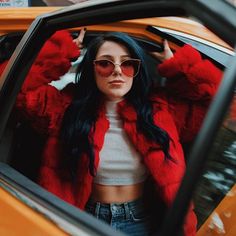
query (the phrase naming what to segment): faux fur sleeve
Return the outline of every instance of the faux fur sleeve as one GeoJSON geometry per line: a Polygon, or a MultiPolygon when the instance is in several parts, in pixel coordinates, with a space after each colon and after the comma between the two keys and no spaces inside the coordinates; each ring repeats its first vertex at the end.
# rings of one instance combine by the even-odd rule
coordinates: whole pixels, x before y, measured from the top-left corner
{"type": "Polygon", "coordinates": [[[0,64],[0,75],[1,75],[7,64],[7,61],[4,61],[4,62],[0,64]]]}
{"type": "Polygon", "coordinates": [[[25,118],[30,122],[32,127],[41,134],[53,136],[57,136],[60,129],[62,119],[65,111],[67,107],[70,103],[72,99],[72,94],[65,94],[64,91],[66,90],[60,91],[54,87],[50,85],[43,85],[36,89],[31,91],[29,91],[25,94],[20,93],[18,96],[16,105],[18,109],[25,118]]]}
{"type": "Polygon", "coordinates": [[[42,85],[45,85],[49,83],[54,80],[57,80],[68,71],[71,66],[71,61],[75,59],[79,56],[80,52],[77,46],[73,41],[71,36],[70,36],[69,32],[65,31],[58,31],[44,44],[29,72],[29,73],[21,89],[22,93],[35,89],[42,85]]]}
{"type": "Polygon", "coordinates": [[[222,76],[222,72],[208,60],[203,60],[199,52],[189,45],[185,45],[185,46],[181,48],[175,53],[173,58],[165,61],[158,66],[159,73],[163,76],[167,78],[166,83],[166,88],[172,95],[187,99],[196,101],[203,100],[208,100],[212,98],[216,92],[222,76]]]}
{"type": "Polygon", "coordinates": [[[79,56],[79,49],[73,41],[68,31],[61,31],[54,34],[45,44],[39,53],[27,76],[25,81],[17,98],[16,105],[18,109],[29,121],[37,131],[44,134],[55,135],[57,134],[65,110],[70,102],[72,97],[63,91],[59,91],[55,88],[49,85],[50,81],[57,80],[68,71],[71,65],[71,61],[79,56]]]}
{"type": "Polygon", "coordinates": [[[172,58],[159,65],[158,69],[162,76],[167,77],[166,87],[158,91],[155,95],[155,107],[158,107],[160,96],[165,102],[167,107],[173,118],[179,135],[180,141],[183,143],[192,141],[198,132],[200,128],[210,103],[218,88],[222,76],[222,72],[208,60],[203,60],[199,52],[190,46],[186,45],[177,51],[172,58]]]}

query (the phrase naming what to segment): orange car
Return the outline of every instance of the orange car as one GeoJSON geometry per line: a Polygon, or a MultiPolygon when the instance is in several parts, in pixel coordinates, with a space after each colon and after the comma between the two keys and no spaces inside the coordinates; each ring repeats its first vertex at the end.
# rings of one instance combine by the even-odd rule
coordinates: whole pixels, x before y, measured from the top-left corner
{"type": "MultiPolygon", "coordinates": [[[[16,115],[14,108],[14,102],[28,71],[45,40],[55,31],[66,28],[75,36],[82,26],[87,28],[85,47],[92,38],[104,31],[121,31],[130,34],[147,50],[161,50],[162,39],[166,37],[173,51],[188,42],[225,73],[225,78],[209,110],[200,132],[191,148],[186,147],[187,159],[187,168],[185,177],[178,193],[172,209],[168,212],[161,231],[160,236],[175,236],[182,224],[190,199],[194,199],[196,213],[199,221],[197,236],[236,235],[236,185],[236,95],[235,91],[236,77],[236,61],[233,49],[236,39],[235,35],[236,27],[234,20],[235,9],[225,1],[215,0],[213,5],[211,0],[188,2],[190,1],[150,1],[114,1],[89,1],[76,5],[64,8],[43,7],[0,9],[0,57],[13,54],[6,69],[0,79],[0,207],[1,211],[0,222],[0,235],[122,235],[101,222],[63,201],[39,186],[35,182],[35,174],[40,161],[36,157],[44,140],[36,134],[26,124],[15,121],[16,115]]],[[[150,64],[154,63],[150,57],[150,64]]]]}

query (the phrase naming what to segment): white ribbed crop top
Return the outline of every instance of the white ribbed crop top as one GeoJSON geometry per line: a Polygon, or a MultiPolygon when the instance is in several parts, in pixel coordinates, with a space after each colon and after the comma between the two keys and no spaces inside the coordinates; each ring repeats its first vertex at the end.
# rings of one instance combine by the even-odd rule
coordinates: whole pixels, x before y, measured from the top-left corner
{"type": "Polygon", "coordinates": [[[138,153],[129,139],[123,128],[122,121],[119,116],[116,110],[117,102],[110,102],[110,101],[106,103],[106,116],[109,121],[110,125],[108,130],[105,136],[103,148],[100,152],[100,160],[97,172],[97,174],[94,179],[94,183],[105,185],[130,185],[142,182],[147,178],[148,172],[141,160],[140,154],[138,153]]]}

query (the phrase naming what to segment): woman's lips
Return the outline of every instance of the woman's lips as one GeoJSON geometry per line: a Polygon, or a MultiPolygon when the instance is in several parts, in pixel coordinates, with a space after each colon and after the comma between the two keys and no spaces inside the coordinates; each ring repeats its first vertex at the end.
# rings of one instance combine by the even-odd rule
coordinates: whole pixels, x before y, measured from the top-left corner
{"type": "Polygon", "coordinates": [[[120,80],[112,80],[114,81],[110,81],[109,84],[114,85],[120,85],[124,83],[124,81],[120,80]]]}

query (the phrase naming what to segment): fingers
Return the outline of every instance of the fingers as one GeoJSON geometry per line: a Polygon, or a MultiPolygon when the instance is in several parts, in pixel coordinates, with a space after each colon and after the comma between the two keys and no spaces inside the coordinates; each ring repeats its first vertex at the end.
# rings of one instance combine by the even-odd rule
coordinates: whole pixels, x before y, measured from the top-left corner
{"type": "Polygon", "coordinates": [[[170,47],[168,42],[165,38],[163,42],[164,50],[164,60],[171,59],[169,58],[173,57],[173,53],[170,48],[170,47]]]}
{"type": "Polygon", "coordinates": [[[163,42],[164,50],[170,50],[170,48],[167,40],[165,38],[163,42]]]}
{"type": "Polygon", "coordinates": [[[165,59],[165,55],[162,51],[161,53],[157,52],[151,52],[151,55],[156,59],[161,62],[163,62],[165,59]]]}
{"type": "Polygon", "coordinates": [[[79,42],[81,42],[82,45],[83,41],[86,31],[86,28],[82,28],[80,31],[78,38],[77,38],[79,42]]]}
{"type": "Polygon", "coordinates": [[[86,30],[86,28],[82,28],[80,31],[79,35],[78,36],[78,37],[73,40],[81,50],[83,47],[83,41],[85,36],[86,30]]]}
{"type": "Polygon", "coordinates": [[[158,60],[162,62],[174,56],[173,55],[173,54],[169,46],[169,44],[167,40],[165,40],[167,39],[163,40],[163,46],[164,48],[162,52],[150,52],[151,55],[158,60]]]}
{"type": "Polygon", "coordinates": [[[157,59],[159,59],[163,57],[163,54],[158,52],[150,52],[151,55],[157,59]]]}

